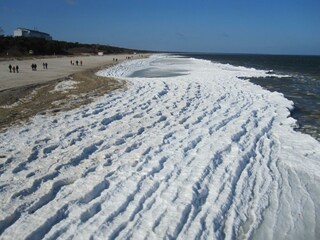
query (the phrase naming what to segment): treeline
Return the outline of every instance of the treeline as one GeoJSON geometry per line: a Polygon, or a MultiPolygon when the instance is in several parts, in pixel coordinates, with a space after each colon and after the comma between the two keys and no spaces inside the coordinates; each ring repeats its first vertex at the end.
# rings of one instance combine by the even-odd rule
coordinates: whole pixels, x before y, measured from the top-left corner
{"type": "Polygon", "coordinates": [[[134,50],[116,47],[106,45],[92,44],[83,44],[76,42],[70,42],[51,40],[47,40],[40,38],[18,37],[4,36],[0,36],[0,55],[12,57],[13,56],[26,56],[31,54],[36,55],[70,55],[83,53],[92,54],[96,54],[99,52],[104,52],[105,54],[118,53],[125,53],[142,52],[140,51],[134,50]]]}

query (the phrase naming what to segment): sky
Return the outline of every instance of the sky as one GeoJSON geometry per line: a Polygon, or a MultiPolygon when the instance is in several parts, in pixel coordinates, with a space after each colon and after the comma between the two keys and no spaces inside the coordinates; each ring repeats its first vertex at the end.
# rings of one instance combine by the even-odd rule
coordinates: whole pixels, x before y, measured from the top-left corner
{"type": "Polygon", "coordinates": [[[221,53],[248,53],[320,55],[320,0],[165,0],[0,0],[0,26],[4,31],[5,35],[12,35],[14,30],[18,27],[30,28],[49,33],[55,40],[59,40],[84,43],[95,43],[142,50],[221,53]]]}

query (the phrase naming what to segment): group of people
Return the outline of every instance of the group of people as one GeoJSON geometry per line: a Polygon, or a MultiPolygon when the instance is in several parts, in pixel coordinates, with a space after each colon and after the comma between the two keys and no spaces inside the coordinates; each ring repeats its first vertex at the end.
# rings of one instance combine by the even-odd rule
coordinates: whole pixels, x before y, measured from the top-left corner
{"type": "MultiPolygon", "coordinates": [[[[33,63],[31,66],[31,67],[33,71],[37,71],[37,64],[33,63]]],[[[48,69],[48,63],[43,62],[42,67],[43,65],[43,69],[48,69]]]]}
{"type": "Polygon", "coordinates": [[[80,61],[76,60],[75,62],[72,60],[70,60],[70,64],[73,65],[75,65],[75,63],[78,67],[79,63],[81,67],[83,63],[81,59],[80,61]]]}
{"type": "Polygon", "coordinates": [[[31,64],[32,71],[36,71],[37,69],[37,64],[33,64],[35,63],[31,64]]]}
{"type": "MultiPolygon", "coordinates": [[[[12,73],[12,72],[15,73],[19,73],[19,67],[18,65],[14,66],[13,67],[10,63],[9,66],[9,72],[12,73]]],[[[33,63],[32,62],[31,67],[32,71],[36,71],[37,69],[37,64],[33,63]]],[[[48,63],[43,63],[43,69],[48,69],[48,63]]]]}
{"type": "Polygon", "coordinates": [[[10,63],[9,68],[10,74],[11,72],[15,73],[19,73],[19,66],[18,65],[14,66],[13,67],[10,63]]]}

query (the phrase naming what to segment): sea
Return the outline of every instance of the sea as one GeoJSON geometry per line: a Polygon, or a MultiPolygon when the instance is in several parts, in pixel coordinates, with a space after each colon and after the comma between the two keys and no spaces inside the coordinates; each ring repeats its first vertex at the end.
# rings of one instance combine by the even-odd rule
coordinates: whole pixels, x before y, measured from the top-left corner
{"type": "Polygon", "coordinates": [[[219,63],[228,64],[236,66],[241,66],[249,68],[254,68],[258,70],[265,70],[276,75],[282,75],[285,77],[278,77],[274,76],[268,77],[249,78],[250,81],[261,86],[270,91],[275,91],[283,93],[286,98],[294,102],[294,108],[291,112],[291,116],[297,120],[295,130],[308,134],[320,141],[320,56],[283,55],[267,55],[245,54],[195,54],[183,54],[183,56],[208,60],[219,63]]]}

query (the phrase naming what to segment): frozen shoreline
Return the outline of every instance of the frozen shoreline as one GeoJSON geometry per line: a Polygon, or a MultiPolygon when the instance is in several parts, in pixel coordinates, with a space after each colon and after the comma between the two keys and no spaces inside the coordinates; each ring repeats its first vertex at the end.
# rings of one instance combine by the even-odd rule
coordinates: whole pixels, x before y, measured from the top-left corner
{"type": "Polygon", "coordinates": [[[318,219],[320,215],[318,199],[320,195],[319,143],[309,136],[293,131],[294,120],[288,116],[293,104],[279,93],[271,93],[239,77],[261,76],[268,75],[263,71],[215,64],[205,61],[158,55],[149,59],[129,61],[97,74],[122,78],[132,83],[127,91],[114,92],[98,99],[92,104],[53,117],[37,116],[32,122],[0,134],[1,145],[0,180],[0,231],[1,237],[20,239],[68,237],[79,238],[125,238],[130,237],[134,239],[162,237],[185,239],[207,238],[228,239],[236,238],[297,239],[301,238],[316,239],[320,233],[318,219]],[[126,77],[147,68],[148,77],[126,77]],[[167,72],[180,74],[158,77],[167,72]]]}

